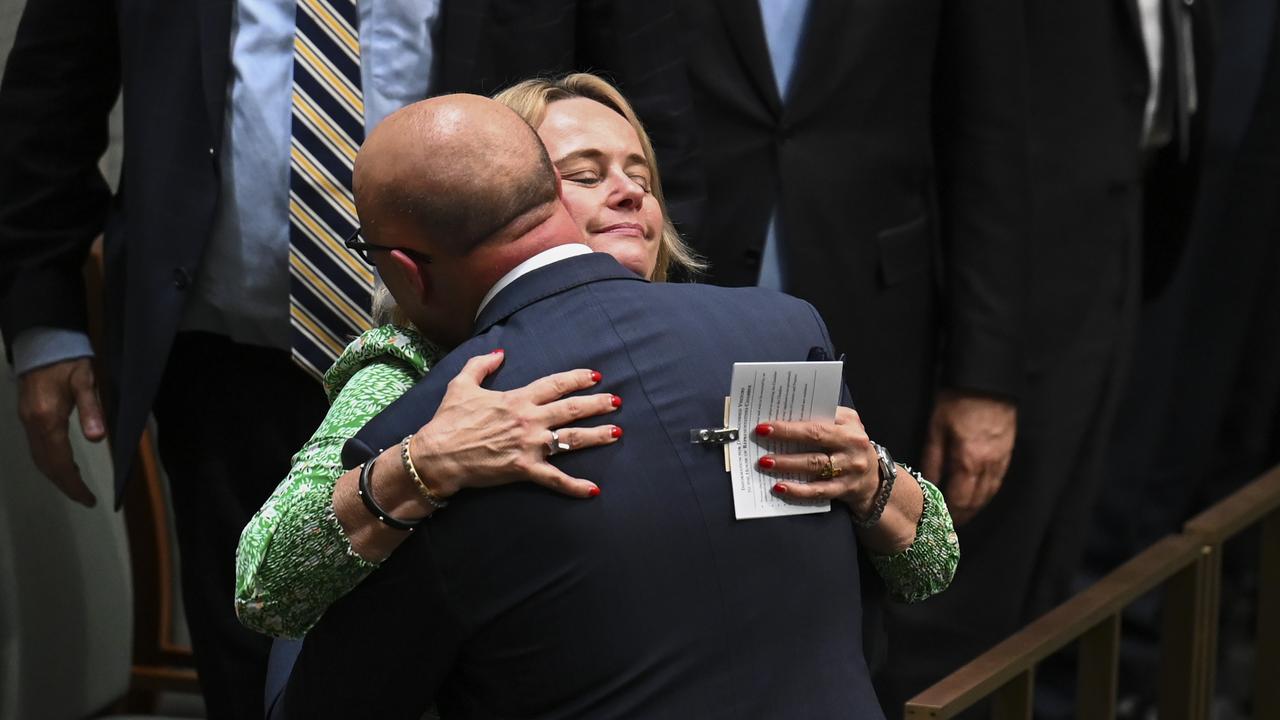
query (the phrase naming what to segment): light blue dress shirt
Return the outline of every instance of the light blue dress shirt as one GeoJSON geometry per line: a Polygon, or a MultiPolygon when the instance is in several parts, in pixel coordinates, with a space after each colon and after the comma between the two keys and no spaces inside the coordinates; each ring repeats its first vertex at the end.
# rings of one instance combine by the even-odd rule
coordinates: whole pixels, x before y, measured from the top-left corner
{"type": "MultiPolygon", "coordinates": [[[[289,241],[288,198],[295,1],[287,0],[238,0],[234,5],[231,26],[231,68],[220,165],[222,181],[213,229],[182,323],[182,329],[215,332],[245,343],[288,349],[290,340],[288,255],[289,241]]],[[[367,132],[393,111],[428,95],[434,62],[433,43],[439,16],[439,0],[358,0],[361,71],[367,132]]],[[[68,359],[93,355],[83,333],[55,328],[32,328],[20,334],[13,345],[16,373],[68,359]]]]}
{"type": "MultiPolygon", "coordinates": [[[[791,77],[802,38],[809,0],[759,0],[766,41],[779,96],[785,106],[791,77]]],[[[762,257],[761,268],[758,280],[758,286],[786,291],[786,276],[777,224],[777,207],[771,213],[762,257]]]]}

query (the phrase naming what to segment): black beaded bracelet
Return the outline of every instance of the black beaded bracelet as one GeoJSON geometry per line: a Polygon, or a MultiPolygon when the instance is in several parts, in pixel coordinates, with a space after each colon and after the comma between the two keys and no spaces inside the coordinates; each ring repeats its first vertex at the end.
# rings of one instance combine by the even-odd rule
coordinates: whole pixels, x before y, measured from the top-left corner
{"type": "Polygon", "coordinates": [[[411,532],[423,523],[422,519],[414,521],[402,521],[391,516],[382,508],[374,500],[370,484],[370,477],[376,458],[372,458],[363,465],[360,473],[357,492],[367,510],[381,522],[389,527],[398,530],[411,532]]]}

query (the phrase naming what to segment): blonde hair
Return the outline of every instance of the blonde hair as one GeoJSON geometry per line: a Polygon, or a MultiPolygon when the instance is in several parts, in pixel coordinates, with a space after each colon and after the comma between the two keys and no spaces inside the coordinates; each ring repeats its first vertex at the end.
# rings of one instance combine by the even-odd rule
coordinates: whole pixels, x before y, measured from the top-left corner
{"type": "MultiPolygon", "coordinates": [[[[635,129],[651,174],[651,191],[662,212],[664,224],[654,271],[650,281],[665,282],[675,267],[692,276],[706,270],[706,264],[683,240],[669,218],[655,154],[649,136],[629,102],[612,84],[597,75],[586,73],[573,73],[555,78],[532,78],[516,84],[494,95],[492,99],[509,107],[535,129],[544,121],[548,105],[560,100],[583,98],[597,102],[620,114],[635,129]]],[[[374,293],[373,316],[376,323],[390,322],[411,327],[411,322],[399,308],[384,285],[378,282],[374,293]]]]}
{"type": "Polygon", "coordinates": [[[597,102],[620,114],[636,131],[645,158],[651,173],[651,191],[662,211],[664,226],[655,268],[651,281],[665,281],[673,268],[678,267],[693,275],[705,269],[706,265],[683,240],[669,219],[656,159],[650,138],[630,104],[614,86],[598,76],[588,73],[575,73],[555,78],[535,78],[523,81],[496,94],[494,99],[512,109],[535,129],[543,122],[549,105],[557,101],[576,98],[583,98],[597,102]]]}

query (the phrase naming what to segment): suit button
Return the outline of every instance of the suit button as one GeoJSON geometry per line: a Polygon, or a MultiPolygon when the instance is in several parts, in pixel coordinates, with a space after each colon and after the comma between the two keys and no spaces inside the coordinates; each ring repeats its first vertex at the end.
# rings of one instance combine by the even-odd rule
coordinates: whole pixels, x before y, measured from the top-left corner
{"type": "Polygon", "coordinates": [[[191,277],[186,268],[180,266],[173,269],[172,273],[173,283],[174,287],[180,290],[185,290],[191,285],[191,277]]]}
{"type": "Polygon", "coordinates": [[[749,249],[745,251],[743,256],[746,266],[753,269],[759,267],[761,260],[761,255],[760,251],[753,249],[749,249]]]}

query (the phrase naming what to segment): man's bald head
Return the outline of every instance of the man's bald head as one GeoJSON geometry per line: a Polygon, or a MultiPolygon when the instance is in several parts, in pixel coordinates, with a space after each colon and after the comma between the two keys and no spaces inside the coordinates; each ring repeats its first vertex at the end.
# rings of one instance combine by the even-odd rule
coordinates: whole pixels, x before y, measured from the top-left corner
{"type": "Polygon", "coordinates": [[[518,231],[533,226],[552,213],[557,194],[557,181],[551,161],[535,131],[510,109],[485,97],[458,94],[438,97],[412,104],[388,116],[368,137],[356,159],[353,184],[357,206],[366,235],[376,242],[382,226],[388,222],[405,223],[418,238],[400,238],[396,244],[417,244],[425,238],[433,250],[462,255],[507,228],[519,225],[518,231]]]}

